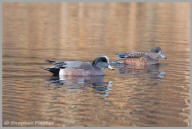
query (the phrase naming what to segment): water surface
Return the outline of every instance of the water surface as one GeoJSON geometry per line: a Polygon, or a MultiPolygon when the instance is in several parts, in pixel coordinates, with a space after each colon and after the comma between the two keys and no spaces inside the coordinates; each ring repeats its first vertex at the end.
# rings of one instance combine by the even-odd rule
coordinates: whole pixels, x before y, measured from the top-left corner
{"type": "Polygon", "coordinates": [[[189,126],[190,116],[190,5],[186,3],[4,3],[3,6],[3,107],[3,125],[6,126],[189,126]],[[117,59],[115,53],[119,52],[138,51],[147,51],[156,46],[160,46],[165,54],[168,58],[167,60],[161,60],[162,66],[155,66],[151,68],[143,69],[128,69],[125,67],[118,67],[113,71],[106,69],[105,76],[93,77],[70,77],[59,79],[55,77],[51,77],[51,74],[41,69],[50,66],[45,61],[46,59],[91,61],[98,56],[107,55],[112,61],[117,59]]]}

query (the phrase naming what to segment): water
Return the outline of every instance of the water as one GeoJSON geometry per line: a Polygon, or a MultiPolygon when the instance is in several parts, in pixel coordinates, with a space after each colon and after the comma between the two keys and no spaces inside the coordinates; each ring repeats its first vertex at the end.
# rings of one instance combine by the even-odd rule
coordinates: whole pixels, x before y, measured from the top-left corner
{"type": "Polygon", "coordinates": [[[6,126],[189,126],[190,116],[190,12],[190,5],[186,3],[4,3],[3,8],[3,113],[3,125],[6,126]],[[113,71],[106,69],[105,76],[95,77],[68,77],[61,80],[51,77],[51,74],[41,69],[51,65],[44,62],[46,59],[91,61],[98,56],[107,55],[112,61],[117,59],[115,53],[119,52],[138,51],[148,51],[155,46],[160,46],[165,54],[168,58],[167,60],[161,60],[163,66],[137,70],[135,69],[128,69],[124,67],[118,67],[113,71]]]}

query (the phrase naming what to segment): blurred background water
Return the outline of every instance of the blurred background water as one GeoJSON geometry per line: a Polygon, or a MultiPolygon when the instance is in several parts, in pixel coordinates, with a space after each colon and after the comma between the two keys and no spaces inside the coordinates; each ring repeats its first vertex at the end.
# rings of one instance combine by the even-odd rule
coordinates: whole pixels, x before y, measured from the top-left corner
{"type": "Polygon", "coordinates": [[[186,3],[4,3],[3,6],[3,104],[3,125],[6,126],[189,126],[190,118],[190,4],[186,3]],[[168,58],[167,60],[161,60],[162,66],[140,70],[123,67],[116,67],[115,71],[105,70],[105,76],[97,77],[70,77],[60,80],[42,69],[51,65],[45,63],[45,59],[62,60],[68,60],[93,61],[96,56],[107,55],[112,61],[117,59],[115,53],[119,52],[138,51],[147,51],[156,46],[160,46],[165,54],[168,58]],[[12,121],[19,122],[32,122],[37,121],[46,122],[44,121],[53,122],[51,125],[45,124],[40,125],[11,123],[12,121]]]}

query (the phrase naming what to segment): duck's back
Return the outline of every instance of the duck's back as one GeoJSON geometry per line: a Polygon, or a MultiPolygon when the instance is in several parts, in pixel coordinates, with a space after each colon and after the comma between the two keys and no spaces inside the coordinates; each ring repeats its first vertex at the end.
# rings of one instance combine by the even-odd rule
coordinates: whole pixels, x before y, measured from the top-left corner
{"type": "Polygon", "coordinates": [[[118,56],[119,58],[118,63],[124,64],[128,64],[134,66],[142,66],[147,64],[147,58],[146,53],[142,52],[129,52],[127,53],[119,53],[118,56]]]}
{"type": "Polygon", "coordinates": [[[119,59],[128,58],[140,58],[145,56],[147,54],[144,52],[129,52],[127,53],[118,53],[118,57],[119,59]]]}

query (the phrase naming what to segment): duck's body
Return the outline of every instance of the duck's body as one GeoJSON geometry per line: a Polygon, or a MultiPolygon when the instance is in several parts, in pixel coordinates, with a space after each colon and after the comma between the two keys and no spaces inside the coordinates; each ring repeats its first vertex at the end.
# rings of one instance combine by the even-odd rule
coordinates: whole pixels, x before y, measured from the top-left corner
{"type": "Polygon", "coordinates": [[[88,62],[76,61],[66,61],[62,62],[52,61],[48,60],[47,62],[48,62],[54,65],[54,66],[50,68],[49,68],[44,69],[51,72],[55,75],[64,76],[62,75],[77,76],[91,76],[104,75],[104,68],[108,68],[113,69],[109,64],[109,60],[106,56],[102,56],[95,59],[92,63],[88,62]]]}
{"type": "Polygon", "coordinates": [[[164,56],[160,47],[154,47],[156,48],[152,48],[149,52],[134,52],[122,53],[118,53],[118,60],[116,62],[120,64],[126,64],[132,66],[143,66],[156,64],[160,63],[159,60],[160,57],[164,59],[166,59],[166,56],[164,56]]]}
{"type": "Polygon", "coordinates": [[[63,75],[78,76],[85,76],[100,75],[104,75],[104,69],[96,68],[98,67],[93,67],[91,63],[89,62],[72,61],[66,61],[68,62],[65,62],[67,67],[63,68],[60,69],[60,71],[59,75],[63,75]]]}

